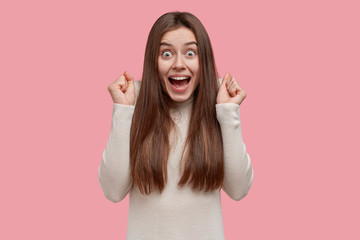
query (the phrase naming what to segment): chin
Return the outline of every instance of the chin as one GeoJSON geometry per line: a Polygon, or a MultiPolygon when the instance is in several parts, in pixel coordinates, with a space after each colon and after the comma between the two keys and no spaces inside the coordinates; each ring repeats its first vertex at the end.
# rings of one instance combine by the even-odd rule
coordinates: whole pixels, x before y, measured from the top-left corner
{"type": "Polygon", "coordinates": [[[171,99],[175,102],[179,102],[177,103],[188,101],[186,100],[190,99],[191,95],[189,94],[184,95],[182,96],[174,95],[170,93],[169,95],[171,99]]]}

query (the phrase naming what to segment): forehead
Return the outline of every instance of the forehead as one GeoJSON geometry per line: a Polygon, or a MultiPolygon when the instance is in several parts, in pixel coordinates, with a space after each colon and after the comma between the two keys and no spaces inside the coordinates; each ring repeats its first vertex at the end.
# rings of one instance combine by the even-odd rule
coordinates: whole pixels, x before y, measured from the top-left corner
{"type": "Polygon", "coordinates": [[[183,43],[192,41],[196,41],[196,38],[194,34],[189,28],[183,27],[182,27],[177,28],[177,29],[166,32],[162,37],[161,42],[172,43],[170,44],[177,43],[183,43]]]}

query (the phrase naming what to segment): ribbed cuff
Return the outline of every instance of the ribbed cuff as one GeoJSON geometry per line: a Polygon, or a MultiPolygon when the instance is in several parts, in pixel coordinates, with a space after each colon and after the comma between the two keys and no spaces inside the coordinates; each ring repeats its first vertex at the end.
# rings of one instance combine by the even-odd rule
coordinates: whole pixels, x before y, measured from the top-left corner
{"type": "Polygon", "coordinates": [[[116,103],[113,103],[114,110],[115,109],[133,109],[136,107],[133,105],[128,105],[116,103]]]}
{"type": "Polygon", "coordinates": [[[131,105],[127,105],[115,103],[113,103],[113,120],[119,121],[130,121],[130,123],[134,112],[135,106],[131,105]]]}
{"type": "Polygon", "coordinates": [[[216,106],[217,118],[220,123],[232,122],[238,120],[239,122],[240,118],[239,104],[233,103],[223,103],[221,104],[216,104],[216,106]]]}

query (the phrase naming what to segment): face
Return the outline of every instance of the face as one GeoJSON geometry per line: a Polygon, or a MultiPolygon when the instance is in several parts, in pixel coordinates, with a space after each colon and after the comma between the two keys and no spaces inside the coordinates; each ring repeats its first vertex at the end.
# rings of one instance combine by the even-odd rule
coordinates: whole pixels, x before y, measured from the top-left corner
{"type": "Polygon", "coordinates": [[[195,36],[191,30],[185,27],[181,27],[174,30],[166,32],[161,39],[160,48],[158,58],[158,69],[160,77],[164,82],[168,93],[172,100],[178,102],[183,102],[189,99],[192,95],[198,83],[199,65],[199,60],[197,48],[197,44],[195,36]]]}

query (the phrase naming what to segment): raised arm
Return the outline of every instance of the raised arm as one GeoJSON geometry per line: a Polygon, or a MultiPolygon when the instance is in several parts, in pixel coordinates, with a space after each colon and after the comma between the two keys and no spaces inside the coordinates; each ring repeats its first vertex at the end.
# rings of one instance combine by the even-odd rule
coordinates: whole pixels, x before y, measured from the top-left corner
{"type": "Polygon", "coordinates": [[[241,131],[239,106],[246,97],[246,93],[239,85],[236,81],[230,74],[226,73],[219,89],[216,106],[217,116],[221,129],[222,133],[224,153],[224,167],[225,172],[223,188],[227,195],[234,200],[238,201],[246,196],[252,184],[253,178],[253,171],[249,155],[246,151],[246,147],[243,141],[241,131]]]}
{"type": "Polygon", "coordinates": [[[132,116],[133,116],[134,106],[123,105],[114,103],[113,106],[113,111],[110,135],[107,144],[106,148],[103,152],[102,159],[98,171],[99,182],[106,198],[113,202],[119,202],[126,196],[132,185],[130,169],[129,146],[130,138],[130,131],[132,116]]]}
{"type": "Polygon", "coordinates": [[[253,179],[253,171],[249,155],[246,151],[246,147],[242,139],[240,119],[239,106],[240,105],[233,103],[216,104],[217,117],[221,127],[223,141],[224,155],[224,162],[225,172],[223,188],[227,195],[234,200],[238,201],[246,196],[251,186],[253,179]]]}
{"type": "Polygon", "coordinates": [[[130,168],[129,146],[130,144],[130,131],[132,118],[134,110],[135,96],[135,86],[133,78],[126,72],[121,77],[107,87],[113,100],[113,107],[112,120],[110,134],[107,144],[106,149],[103,151],[102,160],[98,169],[98,176],[100,185],[107,199],[113,202],[118,202],[125,198],[125,197],[131,188],[132,184],[130,168]]]}

